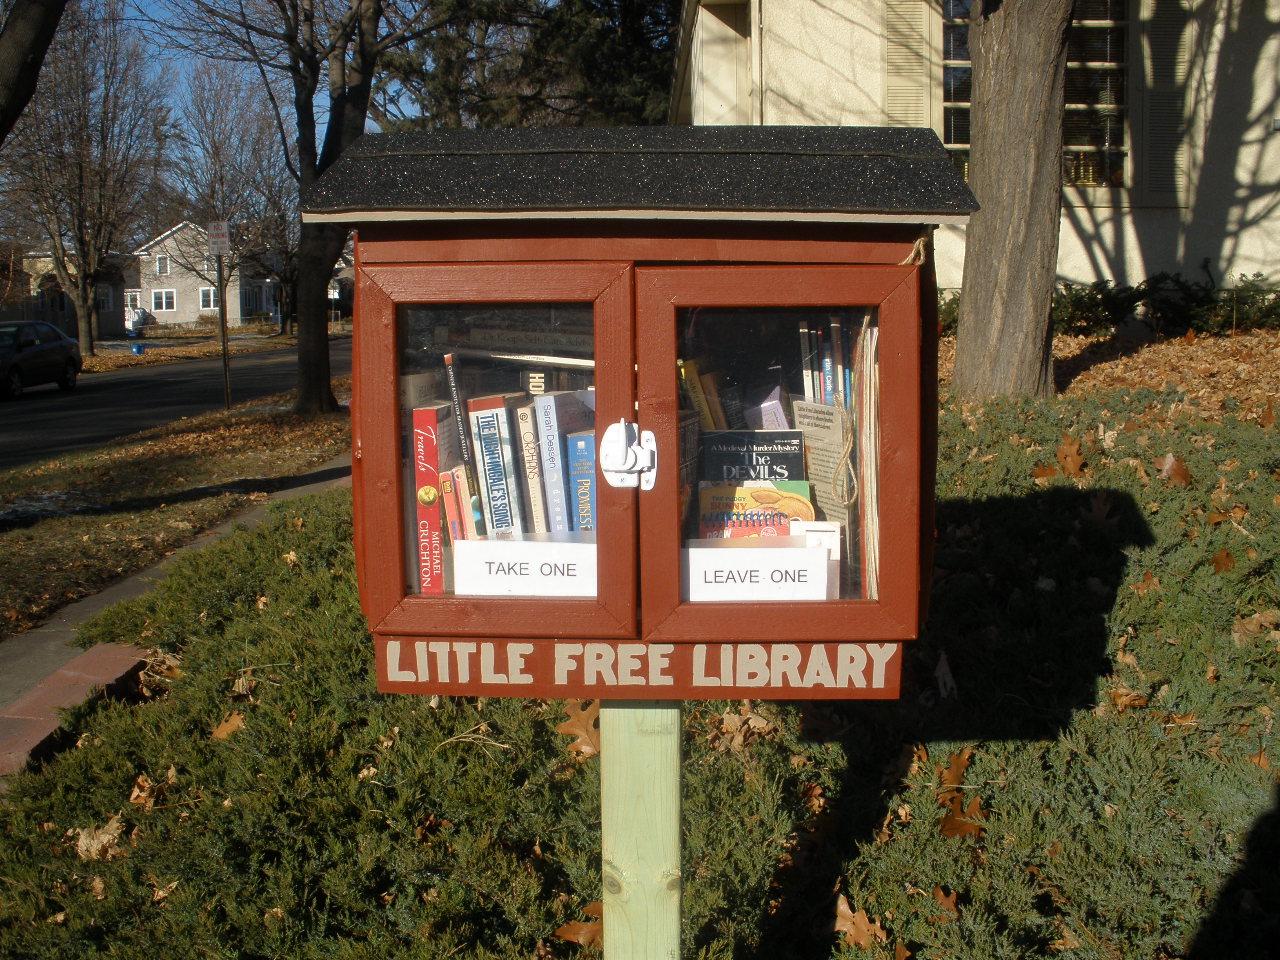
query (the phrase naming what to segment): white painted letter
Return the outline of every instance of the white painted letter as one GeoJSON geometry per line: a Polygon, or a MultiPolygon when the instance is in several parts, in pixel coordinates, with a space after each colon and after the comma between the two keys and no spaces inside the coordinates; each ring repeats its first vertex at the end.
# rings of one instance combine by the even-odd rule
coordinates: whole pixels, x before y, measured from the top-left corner
{"type": "Polygon", "coordinates": [[[786,685],[793,687],[799,687],[801,683],[799,672],[799,665],[801,657],[798,647],[790,644],[774,644],[771,650],[770,679],[770,686],[779,687],[786,685]]]}
{"type": "Polygon", "coordinates": [[[554,681],[558,686],[567,684],[569,672],[576,668],[576,657],[582,655],[583,645],[578,643],[556,643],[554,653],[554,681]]]}
{"type": "Polygon", "coordinates": [[[736,669],[737,685],[745,687],[764,686],[769,682],[769,672],[768,668],[769,658],[766,648],[758,644],[741,644],[736,646],[736,669]]]}
{"type": "Polygon", "coordinates": [[[386,649],[387,677],[390,682],[415,682],[418,678],[414,672],[400,668],[400,654],[401,650],[399,641],[392,640],[387,642],[386,649]]]}
{"type": "Polygon", "coordinates": [[[885,669],[899,648],[899,644],[868,644],[867,649],[870,654],[873,663],[872,676],[872,687],[878,689],[885,687],[885,669]]]}
{"type": "Polygon", "coordinates": [[[584,683],[588,686],[598,681],[610,686],[618,685],[613,667],[614,650],[610,645],[603,643],[589,643],[584,646],[584,683]]]}
{"type": "Polygon", "coordinates": [[[645,685],[645,678],[638,673],[641,668],[641,658],[644,653],[644,644],[620,644],[617,649],[617,672],[619,685],[645,685]]]}
{"type": "Polygon", "coordinates": [[[693,686],[719,686],[721,682],[720,678],[708,676],[705,671],[707,648],[706,644],[696,644],[693,650],[693,686]]]}
{"type": "Polygon", "coordinates": [[[840,644],[837,649],[837,686],[842,687],[849,686],[851,681],[853,687],[862,688],[866,686],[865,672],[867,664],[866,652],[861,644],[840,644]]]}
{"type": "Polygon", "coordinates": [[[673,678],[667,675],[670,655],[674,652],[674,645],[668,644],[650,644],[647,649],[648,667],[648,682],[650,686],[669,686],[674,684],[673,678]]]}
{"type": "Polygon", "coordinates": [[[468,683],[470,678],[470,656],[476,651],[476,644],[472,642],[454,641],[452,645],[458,669],[458,683],[463,684],[468,683]]]}
{"type": "Polygon", "coordinates": [[[509,682],[513,684],[529,684],[533,683],[533,677],[526,672],[524,661],[527,656],[533,652],[534,646],[528,643],[507,643],[507,666],[509,682]]]}
{"type": "MultiPolygon", "coordinates": [[[[446,641],[433,641],[427,645],[435,658],[436,666],[436,680],[443,682],[449,682],[450,678],[449,660],[450,644],[446,641]]],[[[420,665],[419,671],[423,674],[423,669],[420,665]]]]}
{"type": "Polygon", "coordinates": [[[493,643],[482,643],[480,649],[481,673],[481,683],[507,684],[508,680],[506,675],[496,672],[495,665],[495,651],[493,643]]]}
{"type": "Polygon", "coordinates": [[[813,644],[810,649],[810,656],[804,675],[804,687],[834,687],[836,683],[826,652],[825,644],[813,644]]]}

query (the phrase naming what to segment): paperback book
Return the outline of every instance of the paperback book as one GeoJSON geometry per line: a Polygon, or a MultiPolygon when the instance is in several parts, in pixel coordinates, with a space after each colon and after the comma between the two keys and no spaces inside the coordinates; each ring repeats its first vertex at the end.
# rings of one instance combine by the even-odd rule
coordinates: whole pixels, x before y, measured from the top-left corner
{"type": "Polygon", "coordinates": [[[756,480],[805,480],[803,433],[797,430],[734,430],[704,432],[702,442],[702,480],[722,483],[756,480]]]}
{"type": "Polygon", "coordinates": [[[468,411],[479,468],[485,525],[490,534],[508,530],[520,531],[524,529],[519,479],[517,473],[510,410],[525,397],[518,392],[477,398],[468,401],[468,411]]]}
{"type": "Polygon", "coordinates": [[[572,433],[594,427],[595,411],[595,392],[588,390],[545,394],[534,399],[534,409],[536,417],[549,533],[572,531],[570,490],[567,463],[567,436],[572,433]]]}
{"type": "Polygon", "coordinates": [[[699,490],[699,538],[721,539],[786,536],[792,520],[815,520],[815,513],[810,498],[810,484],[796,480],[752,481],[740,483],[723,483],[701,482],[699,490]]]}
{"type": "Polygon", "coordinates": [[[569,479],[572,492],[571,515],[572,531],[591,531],[596,529],[596,483],[595,470],[596,450],[594,429],[589,429],[568,434],[567,440],[567,458],[569,479]]]}

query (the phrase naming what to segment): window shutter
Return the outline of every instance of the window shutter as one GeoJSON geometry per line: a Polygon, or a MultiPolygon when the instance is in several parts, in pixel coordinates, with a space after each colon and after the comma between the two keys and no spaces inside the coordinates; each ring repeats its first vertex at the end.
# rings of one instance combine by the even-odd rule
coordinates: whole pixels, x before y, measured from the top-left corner
{"type": "Polygon", "coordinates": [[[884,99],[886,122],[893,126],[931,126],[930,72],[927,41],[930,9],[927,0],[884,0],[885,73],[884,80],[884,99]]]}
{"type": "Polygon", "coordinates": [[[1141,137],[1137,144],[1139,188],[1145,205],[1172,207],[1186,205],[1188,197],[1188,159],[1187,155],[1189,76],[1195,24],[1192,12],[1186,7],[1186,0],[1142,0],[1140,21],[1141,53],[1139,65],[1143,91],[1141,137]]]}

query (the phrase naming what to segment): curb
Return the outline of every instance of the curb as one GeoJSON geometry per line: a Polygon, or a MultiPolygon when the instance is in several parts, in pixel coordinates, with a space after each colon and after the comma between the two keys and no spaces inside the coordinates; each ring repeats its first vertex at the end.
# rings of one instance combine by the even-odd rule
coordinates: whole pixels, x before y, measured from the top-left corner
{"type": "Polygon", "coordinates": [[[145,650],[132,644],[99,644],[85,651],[74,644],[79,625],[114,603],[139,596],[150,590],[179,556],[205,547],[238,528],[253,528],[263,521],[270,505],[350,482],[350,457],[348,453],[291,479],[301,482],[281,490],[202,533],[154,565],[59,610],[45,624],[0,642],[0,778],[25,769],[30,763],[45,760],[59,747],[63,727],[59,712],[94,699],[125,691],[145,664],[145,650]]]}

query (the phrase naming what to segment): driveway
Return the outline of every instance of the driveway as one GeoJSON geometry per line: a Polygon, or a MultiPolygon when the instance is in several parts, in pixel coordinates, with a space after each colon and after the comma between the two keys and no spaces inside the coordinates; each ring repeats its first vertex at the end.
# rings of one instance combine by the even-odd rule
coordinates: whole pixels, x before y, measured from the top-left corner
{"type": "MultiPolygon", "coordinates": [[[[19,400],[0,402],[0,470],[94,445],[181,418],[222,408],[223,400],[221,358],[206,359],[151,365],[112,372],[83,375],[73,393],[63,394],[53,385],[29,388],[19,400]]],[[[290,349],[232,355],[231,359],[232,403],[253,399],[293,388],[296,382],[296,353],[290,349]]],[[[330,342],[331,367],[335,378],[351,373],[351,339],[337,339],[330,342]]]]}

